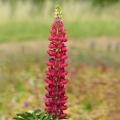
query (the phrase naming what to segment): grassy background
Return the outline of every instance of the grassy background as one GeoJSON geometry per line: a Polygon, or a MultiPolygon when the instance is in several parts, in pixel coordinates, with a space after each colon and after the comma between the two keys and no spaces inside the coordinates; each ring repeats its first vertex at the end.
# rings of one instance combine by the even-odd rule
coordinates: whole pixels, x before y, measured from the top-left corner
{"type": "MultiPolygon", "coordinates": [[[[33,6],[31,2],[25,2],[19,1],[15,4],[15,8],[9,4],[8,3],[4,3],[4,5],[0,0],[0,42],[18,40],[35,39],[42,38],[46,38],[48,37],[50,25],[52,21],[54,14],[53,15],[54,9],[54,3],[49,1],[46,1],[40,9],[39,9],[34,6],[33,6]],[[13,7],[14,9],[11,8],[13,7]]],[[[92,6],[90,2],[81,1],[75,1],[77,2],[72,1],[66,2],[66,1],[61,4],[66,29],[68,30],[68,37],[71,38],[77,39],[83,37],[99,37],[103,36],[114,37],[119,37],[120,35],[120,28],[119,13],[120,7],[119,2],[116,4],[109,6],[101,8],[100,7],[92,6]]]]}
{"type": "MultiPolygon", "coordinates": [[[[87,20],[89,19],[86,19],[78,21],[74,22],[65,22],[65,26],[68,31],[68,37],[71,38],[77,39],[83,37],[99,37],[104,36],[115,37],[119,37],[120,35],[120,21],[118,20],[103,20],[95,19],[87,20]]],[[[50,24],[49,22],[44,23],[44,22],[35,21],[32,21],[28,22],[11,22],[0,25],[0,42],[18,40],[34,39],[43,38],[47,38],[49,34],[50,24]]]]}

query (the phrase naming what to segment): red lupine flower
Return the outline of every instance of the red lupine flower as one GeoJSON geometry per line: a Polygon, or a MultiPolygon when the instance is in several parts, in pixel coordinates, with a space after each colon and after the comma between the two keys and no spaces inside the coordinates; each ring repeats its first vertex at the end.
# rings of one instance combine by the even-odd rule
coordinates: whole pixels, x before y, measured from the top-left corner
{"type": "Polygon", "coordinates": [[[46,107],[45,108],[46,112],[53,115],[54,118],[58,118],[62,119],[66,118],[67,114],[63,111],[67,109],[66,101],[68,98],[65,94],[65,86],[64,86],[68,81],[66,78],[67,73],[68,75],[68,71],[65,70],[65,67],[69,65],[68,64],[66,61],[67,57],[68,57],[66,51],[67,53],[67,48],[65,44],[66,41],[67,43],[67,39],[65,35],[66,34],[66,30],[64,30],[63,25],[62,17],[61,16],[61,12],[59,7],[57,7],[56,10],[56,15],[54,19],[54,22],[52,23],[52,27],[50,31],[51,34],[49,38],[48,38],[50,41],[48,53],[50,57],[48,63],[47,61],[47,66],[49,67],[47,71],[46,70],[46,75],[45,82],[49,83],[48,84],[45,88],[47,90],[47,94],[45,95],[46,99],[45,104],[46,107]]]}

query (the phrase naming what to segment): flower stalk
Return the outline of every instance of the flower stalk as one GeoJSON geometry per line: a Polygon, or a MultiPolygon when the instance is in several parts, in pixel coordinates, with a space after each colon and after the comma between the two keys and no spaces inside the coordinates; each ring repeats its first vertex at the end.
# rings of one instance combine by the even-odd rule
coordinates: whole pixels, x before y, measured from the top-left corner
{"type": "Polygon", "coordinates": [[[65,119],[67,116],[68,115],[64,112],[67,108],[66,101],[68,98],[65,94],[66,94],[65,88],[65,84],[69,81],[66,78],[67,73],[68,75],[68,71],[64,68],[69,65],[68,64],[66,61],[67,57],[67,48],[65,44],[66,41],[67,43],[66,32],[66,31],[63,26],[64,26],[62,16],[61,10],[59,6],[57,6],[55,10],[55,13],[54,22],[52,23],[52,27],[50,31],[51,35],[50,33],[49,40],[50,42],[48,47],[49,47],[48,53],[49,57],[49,60],[47,64],[48,68],[47,72],[46,70],[46,75],[45,82],[49,83],[48,84],[45,88],[47,91],[45,104],[45,108],[46,112],[53,115],[53,119],[57,119],[57,118],[61,119],[65,119]]]}

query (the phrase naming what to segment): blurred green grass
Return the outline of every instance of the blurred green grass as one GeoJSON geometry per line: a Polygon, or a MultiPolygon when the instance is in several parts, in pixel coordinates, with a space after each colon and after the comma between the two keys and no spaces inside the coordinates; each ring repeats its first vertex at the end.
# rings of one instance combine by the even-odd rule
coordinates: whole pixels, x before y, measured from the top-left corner
{"type": "MultiPolygon", "coordinates": [[[[76,39],[78,38],[85,37],[99,37],[103,36],[116,37],[120,37],[120,21],[116,19],[81,19],[80,21],[72,22],[65,22],[65,26],[68,31],[68,37],[76,39]]],[[[15,41],[31,39],[47,38],[49,34],[50,24],[51,21],[47,22],[31,21],[27,22],[28,21],[24,22],[10,22],[2,24],[0,24],[0,42],[11,41],[17,40],[15,41]]]]}
{"type": "Polygon", "coordinates": [[[45,31],[49,29],[48,25],[43,23],[35,22],[10,22],[5,24],[0,25],[0,42],[6,41],[17,40],[29,39],[40,38],[38,37],[42,38],[46,36],[47,38],[48,33],[45,31]]]}

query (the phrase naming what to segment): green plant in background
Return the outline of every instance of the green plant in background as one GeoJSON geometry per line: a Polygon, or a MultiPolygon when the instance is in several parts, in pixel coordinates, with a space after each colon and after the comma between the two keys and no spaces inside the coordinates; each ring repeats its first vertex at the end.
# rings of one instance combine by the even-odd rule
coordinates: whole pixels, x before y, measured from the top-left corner
{"type": "Polygon", "coordinates": [[[92,104],[90,100],[85,100],[83,103],[83,109],[88,112],[91,112],[93,108],[92,104]]]}
{"type": "Polygon", "coordinates": [[[31,2],[34,8],[36,8],[37,12],[40,12],[43,7],[45,2],[47,1],[45,0],[31,0],[31,2]]]}
{"type": "Polygon", "coordinates": [[[114,3],[116,3],[120,1],[120,0],[92,0],[93,5],[98,5],[102,7],[102,6],[111,5],[114,3]]]}

